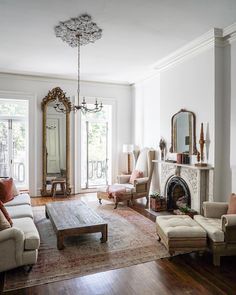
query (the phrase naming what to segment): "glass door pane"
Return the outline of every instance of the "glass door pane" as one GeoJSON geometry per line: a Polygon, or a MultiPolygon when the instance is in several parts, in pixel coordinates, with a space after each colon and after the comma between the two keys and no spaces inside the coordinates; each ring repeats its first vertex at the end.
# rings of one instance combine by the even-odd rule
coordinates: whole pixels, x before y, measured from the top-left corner
{"type": "Polygon", "coordinates": [[[9,177],[10,173],[9,161],[9,149],[8,144],[9,136],[8,121],[4,120],[0,120],[0,177],[9,177]]]}
{"type": "Polygon", "coordinates": [[[28,180],[27,173],[28,160],[27,151],[27,133],[26,122],[24,121],[19,121],[13,120],[12,123],[12,176],[15,181],[17,185],[24,186],[28,185],[27,184],[27,178],[28,180]]]}
{"type": "Polygon", "coordinates": [[[107,122],[87,122],[87,175],[88,179],[87,180],[88,184],[87,186],[88,188],[100,186],[107,185],[107,160],[108,162],[107,155],[107,145],[108,129],[107,122]]]}

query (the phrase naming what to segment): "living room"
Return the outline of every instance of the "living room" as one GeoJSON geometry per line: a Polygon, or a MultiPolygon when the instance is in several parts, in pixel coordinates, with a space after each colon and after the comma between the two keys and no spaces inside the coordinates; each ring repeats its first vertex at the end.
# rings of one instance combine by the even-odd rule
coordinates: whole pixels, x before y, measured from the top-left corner
{"type": "Polygon", "coordinates": [[[235,294],[236,210],[236,156],[234,152],[236,123],[236,89],[233,82],[236,74],[236,4],[234,0],[214,1],[148,1],[71,1],[67,3],[62,0],[42,1],[4,1],[0,3],[1,34],[0,63],[0,197],[2,201],[0,241],[0,289],[3,294],[223,294],[235,294]]]}

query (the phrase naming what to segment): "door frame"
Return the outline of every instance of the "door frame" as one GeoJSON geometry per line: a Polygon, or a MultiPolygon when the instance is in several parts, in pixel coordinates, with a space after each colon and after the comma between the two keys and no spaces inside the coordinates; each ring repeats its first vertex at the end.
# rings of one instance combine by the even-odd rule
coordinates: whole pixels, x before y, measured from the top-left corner
{"type": "MultiPolygon", "coordinates": [[[[81,141],[81,113],[79,110],[74,116],[75,127],[74,130],[74,154],[75,160],[72,164],[73,169],[74,173],[74,187],[75,193],[82,193],[81,186],[81,145],[80,147],[81,141]]],[[[109,98],[100,97],[99,102],[101,101],[105,105],[111,105],[112,109],[112,132],[111,141],[112,145],[111,154],[111,161],[112,165],[111,174],[111,182],[114,183],[117,173],[118,162],[117,151],[117,99],[113,98],[109,98]]],[[[88,103],[94,104],[96,97],[83,96],[88,103]]]]}
{"type": "Polygon", "coordinates": [[[0,99],[19,100],[27,100],[28,102],[28,137],[28,161],[29,165],[28,170],[29,175],[28,179],[29,187],[29,194],[35,196],[37,196],[37,162],[36,164],[37,146],[36,142],[37,136],[37,115],[36,111],[37,109],[36,98],[37,98],[35,93],[29,92],[7,91],[1,91],[0,89],[0,99]]]}

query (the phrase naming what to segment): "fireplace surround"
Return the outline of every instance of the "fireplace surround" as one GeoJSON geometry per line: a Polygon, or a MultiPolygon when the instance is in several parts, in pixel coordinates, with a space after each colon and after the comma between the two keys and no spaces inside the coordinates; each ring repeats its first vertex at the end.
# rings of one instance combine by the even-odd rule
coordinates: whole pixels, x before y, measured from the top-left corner
{"type": "Polygon", "coordinates": [[[160,191],[162,195],[166,197],[168,203],[168,184],[176,178],[178,179],[179,183],[186,185],[186,190],[189,200],[187,201],[191,208],[199,213],[202,213],[202,203],[205,201],[213,201],[213,186],[214,168],[210,166],[204,167],[197,167],[193,165],[189,165],[173,163],[164,161],[154,160],[154,161],[158,166],[159,175],[160,183],[160,191]]]}

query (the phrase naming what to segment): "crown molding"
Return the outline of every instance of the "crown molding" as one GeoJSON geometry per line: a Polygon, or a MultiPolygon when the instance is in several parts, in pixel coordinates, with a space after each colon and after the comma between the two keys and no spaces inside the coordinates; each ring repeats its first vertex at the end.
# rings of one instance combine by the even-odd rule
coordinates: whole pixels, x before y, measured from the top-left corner
{"type": "Polygon", "coordinates": [[[223,35],[225,42],[227,45],[233,43],[235,40],[236,42],[236,23],[233,23],[233,24],[223,29],[223,35]]]}
{"type": "Polygon", "coordinates": [[[222,38],[223,34],[222,33],[222,29],[216,28],[215,28],[211,30],[202,35],[191,42],[177,50],[171,54],[162,59],[153,65],[153,68],[157,70],[157,71],[161,71],[166,69],[183,61],[186,57],[190,57],[200,53],[201,52],[209,48],[213,47],[214,43],[215,45],[215,40],[218,39],[222,38]]]}
{"type": "MultiPolygon", "coordinates": [[[[73,77],[57,75],[43,75],[31,74],[16,72],[8,72],[1,69],[0,70],[0,77],[7,78],[11,78],[13,77],[17,79],[21,79],[26,80],[46,82],[51,81],[58,81],[62,80],[67,82],[65,83],[73,83],[77,82],[77,79],[73,78],[73,77]]],[[[119,82],[107,80],[108,81],[90,80],[80,80],[81,83],[100,84],[106,85],[121,86],[130,86],[131,84],[130,82],[124,81],[119,82]]]]}
{"type": "Polygon", "coordinates": [[[233,25],[227,26],[227,27],[223,29],[223,37],[226,37],[231,35],[235,33],[236,33],[236,23],[231,24],[233,25]]]}

